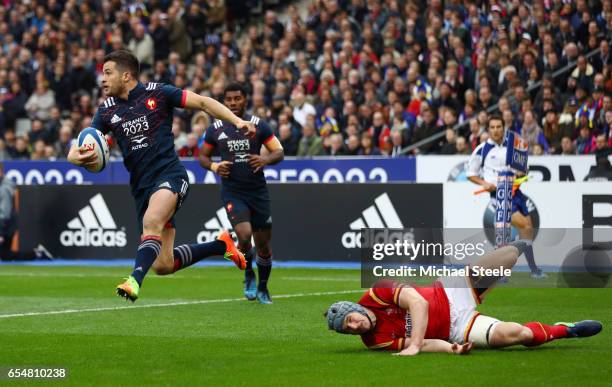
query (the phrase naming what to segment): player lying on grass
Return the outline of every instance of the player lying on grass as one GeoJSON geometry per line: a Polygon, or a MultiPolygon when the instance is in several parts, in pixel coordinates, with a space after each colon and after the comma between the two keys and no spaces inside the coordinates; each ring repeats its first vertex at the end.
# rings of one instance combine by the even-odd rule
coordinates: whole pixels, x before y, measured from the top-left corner
{"type": "MultiPolygon", "coordinates": [[[[416,287],[387,280],[379,281],[374,288],[369,289],[357,303],[342,301],[334,303],[325,314],[329,328],[339,333],[361,335],[362,340],[369,349],[379,349],[398,351],[397,355],[415,355],[421,352],[444,352],[458,354],[468,353],[474,346],[485,348],[498,348],[516,345],[537,346],[556,339],[593,336],[601,331],[602,325],[599,321],[587,320],[576,323],[557,323],[551,326],[536,321],[523,324],[513,322],[503,322],[491,317],[481,315],[476,311],[477,305],[481,303],[484,293],[491,288],[500,277],[442,277],[428,287],[416,287]]],[[[474,264],[484,269],[512,268],[526,247],[524,242],[518,241],[492,252],[474,264]]]]}
{"type": "MultiPolygon", "coordinates": [[[[97,111],[90,125],[106,134],[111,132],[121,150],[126,168],[129,172],[132,195],[135,200],[139,229],[142,233],[141,241],[136,253],[136,258],[133,273],[115,289],[118,295],[132,301],[137,299],[146,273],[151,267],[159,275],[170,274],[187,267],[206,257],[220,255],[232,260],[241,270],[245,270],[246,264],[243,254],[239,252],[228,232],[223,232],[214,242],[174,246],[175,234],[174,217],[187,195],[189,187],[187,174],[174,149],[174,142],[171,130],[174,108],[184,108],[202,110],[221,120],[227,120],[248,135],[255,135],[254,125],[236,116],[225,106],[213,99],[168,85],[153,83],[143,84],[139,82],[139,62],[133,54],[120,49],[109,54],[104,58],[102,88],[107,98],[97,111]]],[[[92,151],[72,145],[67,160],[78,166],[86,166],[95,163],[96,154],[92,151]]]]}

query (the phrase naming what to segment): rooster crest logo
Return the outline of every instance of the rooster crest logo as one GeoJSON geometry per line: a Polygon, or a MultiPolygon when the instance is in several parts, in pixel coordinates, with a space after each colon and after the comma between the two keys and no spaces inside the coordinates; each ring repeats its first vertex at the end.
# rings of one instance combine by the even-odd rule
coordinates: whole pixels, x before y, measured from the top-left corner
{"type": "Polygon", "coordinates": [[[153,98],[148,98],[146,102],[146,106],[149,110],[153,110],[156,108],[157,104],[156,100],[153,98]]]}

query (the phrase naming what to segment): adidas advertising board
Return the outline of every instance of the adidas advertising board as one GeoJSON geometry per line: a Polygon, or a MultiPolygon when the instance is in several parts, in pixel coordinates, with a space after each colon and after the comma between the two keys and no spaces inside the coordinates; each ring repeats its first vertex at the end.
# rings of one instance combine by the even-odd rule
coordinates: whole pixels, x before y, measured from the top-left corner
{"type": "Polygon", "coordinates": [[[89,200],[89,204],[84,207],[78,212],[78,216],[68,222],[67,229],[60,234],[60,243],[64,246],[103,247],[123,247],[127,244],[125,228],[119,230],[101,193],[99,193],[89,200]]]}
{"type": "MultiPolygon", "coordinates": [[[[272,247],[276,258],[285,261],[360,261],[361,227],[414,228],[439,228],[442,224],[442,184],[269,184],[273,222],[273,236],[272,247]]],[[[134,258],[141,231],[136,230],[136,218],[133,200],[128,186],[108,185],[86,186],[22,186],[19,223],[20,232],[20,249],[32,248],[41,243],[55,256],[65,258],[134,258]]],[[[216,185],[192,185],[189,196],[175,218],[177,227],[175,244],[214,241],[221,229],[232,229],[220,196],[220,187],[216,185]]]]}
{"type": "MultiPolygon", "coordinates": [[[[441,227],[442,219],[442,185],[368,184],[269,184],[273,222],[273,236],[272,247],[278,260],[359,261],[361,228],[380,228],[441,227]]],[[[232,228],[221,200],[218,186],[195,185],[177,217],[177,242],[182,243],[205,242],[213,239],[222,228],[232,228]],[[194,197],[208,199],[194,201],[194,197]]]]}
{"type": "Polygon", "coordinates": [[[18,221],[20,249],[27,250],[31,249],[39,244],[43,244],[55,257],[88,259],[123,258],[133,257],[139,242],[140,233],[136,229],[135,207],[128,186],[91,185],[73,186],[20,186],[20,209],[18,221]]]}

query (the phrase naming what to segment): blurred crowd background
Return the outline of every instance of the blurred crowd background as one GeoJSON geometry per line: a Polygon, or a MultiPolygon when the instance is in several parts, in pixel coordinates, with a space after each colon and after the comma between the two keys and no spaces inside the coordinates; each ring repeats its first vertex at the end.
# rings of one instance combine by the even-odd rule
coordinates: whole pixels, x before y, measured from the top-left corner
{"type": "MultiPolygon", "coordinates": [[[[612,90],[610,45],[612,34],[612,0],[471,1],[365,0],[271,1],[258,0],[150,1],[98,0],[3,1],[0,13],[0,159],[65,159],[71,139],[83,128],[88,126],[97,106],[105,99],[99,87],[104,55],[114,49],[129,48],[141,61],[141,82],[165,82],[222,100],[224,86],[234,81],[246,84],[249,91],[249,112],[268,121],[283,144],[287,155],[307,156],[384,155],[395,157],[417,154],[468,154],[487,137],[486,124],[489,114],[502,114],[506,126],[521,133],[529,141],[531,154],[591,154],[611,148],[612,90]]],[[[210,119],[205,113],[177,109],[172,127],[179,156],[196,157],[210,119]]]]}

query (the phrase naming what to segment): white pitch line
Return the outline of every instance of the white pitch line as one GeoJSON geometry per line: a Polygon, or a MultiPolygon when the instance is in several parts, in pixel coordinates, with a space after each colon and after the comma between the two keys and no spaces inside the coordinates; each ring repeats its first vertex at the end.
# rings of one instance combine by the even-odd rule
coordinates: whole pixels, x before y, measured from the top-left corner
{"type": "MultiPolygon", "coordinates": [[[[60,273],[38,272],[0,272],[0,277],[38,277],[61,278],[120,278],[116,273],[110,273],[106,274],[100,273],[91,273],[87,274],[83,273],[60,273]]],[[[359,277],[353,278],[339,277],[297,276],[284,276],[278,278],[282,280],[309,281],[351,282],[356,282],[360,280],[359,277]]],[[[149,279],[207,279],[211,276],[199,275],[189,275],[183,276],[171,275],[161,276],[151,275],[146,278],[149,279]]]]}
{"type": "Polygon", "coordinates": [[[296,277],[287,276],[283,277],[280,277],[281,280],[285,280],[306,281],[319,281],[342,282],[356,282],[360,281],[360,277],[354,278],[345,278],[323,277],[306,277],[308,276],[296,277]]]}
{"type": "MultiPolygon", "coordinates": [[[[194,301],[186,301],[167,303],[136,305],[113,307],[97,308],[71,309],[41,312],[34,312],[11,314],[0,315],[0,319],[4,319],[22,317],[38,316],[55,315],[94,312],[112,311],[128,309],[135,309],[178,306],[187,305],[191,305],[210,304],[246,301],[244,298],[229,298],[225,299],[200,300],[194,301]]],[[[313,293],[303,293],[279,295],[274,296],[275,299],[284,298],[291,298],[319,296],[347,294],[362,292],[365,290],[347,290],[345,291],[315,292],[313,293]]]]}
{"type": "MultiPolygon", "coordinates": [[[[0,272],[0,276],[13,277],[46,277],[69,278],[121,278],[121,275],[113,274],[92,273],[88,274],[80,273],[51,273],[37,272],[29,273],[7,272],[0,272]]],[[[188,277],[176,276],[160,276],[152,275],[146,278],[161,278],[165,279],[176,278],[186,278],[188,277]]],[[[191,276],[194,278],[204,278],[204,276],[191,276]]]]}

